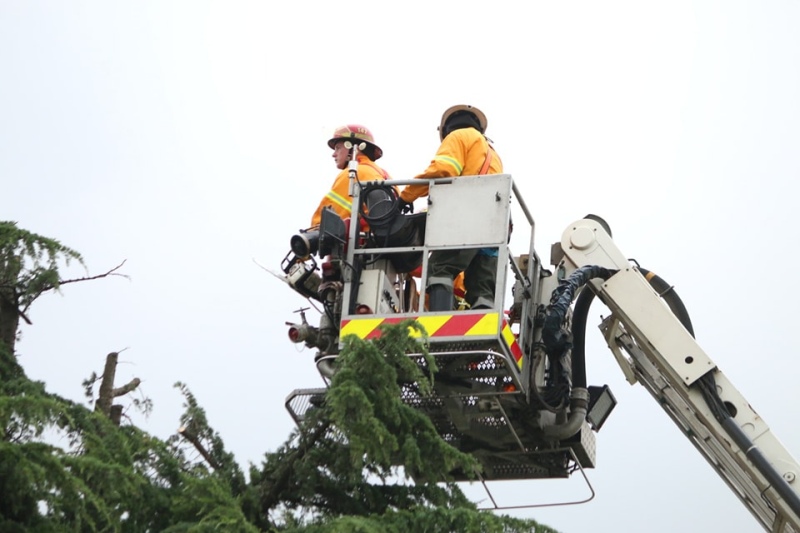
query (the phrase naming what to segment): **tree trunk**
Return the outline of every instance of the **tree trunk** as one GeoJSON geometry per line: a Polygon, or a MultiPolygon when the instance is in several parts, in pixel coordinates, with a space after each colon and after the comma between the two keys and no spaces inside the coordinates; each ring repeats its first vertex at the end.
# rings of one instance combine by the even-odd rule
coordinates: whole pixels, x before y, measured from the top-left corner
{"type": "Polygon", "coordinates": [[[111,406],[109,415],[111,420],[116,426],[120,426],[123,409],[123,405],[116,404],[111,406]]]}
{"type": "Polygon", "coordinates": [[[98,399],[95,405],[95,410],[103,413],[107,416],[111,417],[111,408],[114,396],[114,382],[118,356],[118,352],[112,352],[107,355],[105,366],[98,395],[98,399]]]}
{"type": "Polygon", "coordinates": [[[20,315],[15,287],[21,266],[18,258],[13,256],[7,260],[0,259],[0,379],[6,381],[24,374],[17,362],[15,352],[15,344],[19,325],[20,315]]]}
{"type": "Polygon", "coordinates": [[[275,476],[270,485],[263,490],[260,500],[261,511],[267,516],[278,503],[279,504],[281,492],[285,490],[291,479],[294,470],[294,466],[297,462],[302,461],[308,451],[316,445],[317,441],[321,439],[329,429],[330,425],[328,421],[324,421],[319,423],[312,431],[302,436],[296,448],[290,452],[283,462],[278,468],[275,476]]]}

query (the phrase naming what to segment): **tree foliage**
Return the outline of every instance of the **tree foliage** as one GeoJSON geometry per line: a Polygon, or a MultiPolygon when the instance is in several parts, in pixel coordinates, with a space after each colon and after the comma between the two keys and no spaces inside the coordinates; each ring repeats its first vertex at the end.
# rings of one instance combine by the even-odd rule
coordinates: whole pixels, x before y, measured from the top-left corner
{"type": "Polygon", "coordinates": [[[337,362],[337,371],[323,402],[306,417],[291,441],[275,454],[268,454],[261,471],[261,486],[278,488],[276,499],[262,498],[262,509],[270,513],[282,506],[288,511],[281,517],[284,531],[309,533],[327,531],[350,533],[386,532],[523,532],[554,533],[552,529],[530,520],[521,520],[480,511],[448,477],[455,468],[470,472],[479,466],[474,458],[455,449],[440,438],[428,417],[402,402],[401,384],[416,384],[423,395],[432,391],[435,364],[432,358],[426,357],[425,372],[405,354],[412,352],[427,354],[424,344],[409,336],[409,328],[424,333],[417,322],[405,322],[400,324],[383,326],[380,338],[368,341],[348,336],[337,362]],[[295,472],[292,476],[280,475],[288,471],[295,472]]]}
{"type": "Polygon", "coordinates": [[[28,322],[26,313],[33,301],[45,292],[63,285],[60,267],[72,261],[84,262],[78,253],[54,240],[19,229],[13,222],[0,222],[0,345],[0,506],[0,531],[61,532],[119,531],[124,532],[167,531],[258,531],[245,517],[227,479],[188,459],[184,449],[173,441],[158,439],[131,425],[116,427],[107,415],[46,391],[44,384],[28,380],[19,364],[14,350],[20,318],[28,322]]]}
{"type": "Polygon", "coordinates": [[[83,265],[83,258],[79,253],[55,240],[18,228],[15,222],[0,221],[0,284],[14,298],[13,303],[19,306],[21,312],[25,312],[35,299],[48,290],[57,289],[61,282],[58,265],[62,260],[66,266],[72,261],[76,261],[83,265]]]}
{"type": "Polygon", "coordinates": [[[240,504],[232,493],[229,479],[187,459],[185,450],[174,441],[158,439],[131,425],[118,427],[104,414],[46,392],[42,384],[20,378],[0,384],[0,426],[4,430],[0,449],[0,531],[74,531],[78,532],[99,531],[141,532],[148,531],[220,531],[258,531],[244,516],[240,504]]]}
{"type": "MultiPolygon", "coordinates": [[[[180,430],[163,441],[130,424],[116,425],[103,410],[95,410],[48,392],[43,383],[28,380],[18,363],[13,349],[20,318],[37,296],[62,284],[58,266],[72,260],[82,261],[80,255],[59,243],[21,230],[12,223],[0,223],[0,297],[6,306],[0,316],[0,331],[13,330],[13,336],[0,339],[0,531],[17,532],[245,532],[457,532],[554,532],[536,523],[479,511],[447,477],[452,470],[470,471],[478,466],[474,458],[455,449],[439,438],[429,419],[401,401],[401,384],[417,384],[422,395],[430,391],[433,372],[425,372],[405,354],[425,350],[424,344],[409,337],[409,328],[420,328],[415,322],[386,327],[378,340],[346,339],[331,387],[277,451],[266,453],[261,464],[244,473],[209,422],[204,411],[185,383],[176,383],[185,400],[180,430]]],[[[434,361],[428,358],[427,369],[433,369],[434,361]]],[[[95,378],[84,384],[89,390],[95,378]]]]}
{"type": "MultiPolygon", "coordinates": [[[[72,261],[84,262],[79,253],[55,240],[18,228],[15,222],[0,221],[0,346],[5,345],[7,354],[13,354],[17,337],[20,319],[30,322],[25,313],[36,298],[48,290],[58,289],[61,281],[58,270],[58,264],[63,261],[66,265],[72,261]]],[[[22,374],[22,370],[13,358],[6,356],[0,362],[0,379],[4,379],[22,374]]]]}

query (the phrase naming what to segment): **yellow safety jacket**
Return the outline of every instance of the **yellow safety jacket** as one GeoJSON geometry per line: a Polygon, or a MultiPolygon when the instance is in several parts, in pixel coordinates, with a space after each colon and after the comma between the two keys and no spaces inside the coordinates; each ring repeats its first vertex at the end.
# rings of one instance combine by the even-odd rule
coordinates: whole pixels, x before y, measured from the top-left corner
{"type": "MultiPolygon", "coordinates": [[[[351,218],[352,197],[349,196],[349,170],[345,167],[337,176],[330,191],[324,196],[314,214],[313,214],[310,227],[315,227],[319,225],[321,220],[322,210],[327,206],[331,206],[336,213],[343,219],[351,218]]],[[[389,174],[366,156],[358,152],[357,157],[358,166],[357,168],[358,180],[362,182],[390,179],[389,174]]]]}
{"type": "MultiPolygon", "coordinates": [[[[454,131],[445,137],[429,166],[423,173],[419,174],[415,178],[429,178],[467,176],[483,174],[499,174],[503,172],[502,161],[484,136],[477,130],[473,128],[463,128],[454,131]],[[488,168],[485,172],[481,172],[490,149],[492,153],[488,168]]],[[[428,194],[428,184],[408,185],[401,192],[400,197],[407,202],[412,202],[418,198],[428,194]]]]}

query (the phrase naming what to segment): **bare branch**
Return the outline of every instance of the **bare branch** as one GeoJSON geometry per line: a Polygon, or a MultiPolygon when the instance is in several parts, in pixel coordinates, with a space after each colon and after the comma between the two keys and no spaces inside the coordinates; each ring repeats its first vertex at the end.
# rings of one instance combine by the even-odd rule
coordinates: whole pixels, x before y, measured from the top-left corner
{"type": "Polygon", "coordinates": [[[22,318],[28,325],[32,325],[32,321],[27,317],[24,311],[17,308],[17,312],[20,318],[22,318]]]}
{"type": "MultiPolygon", "coordinates": [[[[120,264],[106,272],[98,275],[79,278],[70,279],[66,280],[60,280],[58,285],[63,285],[77,282],[93,280],[104,278],[110,276],[118,276],[130,279],[128,275],[116,272],[118,270],[125,264],[127,260],[123,260],[120,264]]],[[[54,287],[50,286],[44,290],[49,290],[54,287]]]]}
{"type": "MultiPolygon", "coordinates": [[[[118,270],[125,264],[127,260],[123,260],[120,264],[106,272],[98,275],[64,280],[59,280],[58,287],[67,284],[104,278],[110,276],[118,276],[130,279],[128,275],[116,272],[118,270]]],[[[23,313],[28,309],[37,298],[46,292],[55,289],[57,285],[49,284],[43,286],[29,301],[20,312],[19,310],[20,315],[27,323],[32,324],[23,313]]]]}

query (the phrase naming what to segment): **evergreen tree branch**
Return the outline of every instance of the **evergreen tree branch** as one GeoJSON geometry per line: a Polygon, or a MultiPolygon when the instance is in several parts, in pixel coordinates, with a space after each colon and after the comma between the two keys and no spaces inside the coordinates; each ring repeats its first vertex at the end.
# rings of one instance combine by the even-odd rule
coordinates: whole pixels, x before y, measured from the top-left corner
{"type": "Polygon", "coordinates": [[[269,480],[269,484],[260,500],[260,506],[263,514],[267,515],[279,503],[281,496],[286,490],[289,485],[298,463],[304,460],[306,456],[330,429],[330,423],[326,420],[319,420],[313,425],[311,431],[301,434],[297,448],[293,450],[281,460],[277,468],[269,480]]]}

